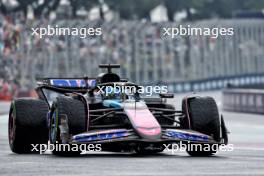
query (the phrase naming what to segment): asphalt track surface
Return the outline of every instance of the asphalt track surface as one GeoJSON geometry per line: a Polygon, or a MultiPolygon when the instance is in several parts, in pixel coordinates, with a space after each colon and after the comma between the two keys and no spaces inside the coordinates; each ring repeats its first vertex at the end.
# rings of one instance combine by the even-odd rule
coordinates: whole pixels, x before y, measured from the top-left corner
{"type": "MultiPolygon", "coordinates": [[[[245,114],[226,112],[222,112],[225,118],[228,127],[231,133],[229,136],[230,143],[234,145],[234,150],[227,152],[222,151],[217,153],[214,157],[190,157],[184,152],[177,152],[173,154],[168,152],[164,152],[158,155],[146,156],[139,156],[135,154],[127,153],[95,152],[90,152],[79,157],[58,157],[54,156],[50,153],[41,154],[34,154],[20,155],[12,153],[9,148],[7,137],[7,114],[0,116],[0,175],[77,175],[118,175],[122,176],[129,175],[152,175],[150,176],[162,175],[166,176],[171,175],[256,175],[264,175],[264,115],[245,114]]],[[[221,92],[210,92],[202,94],[215,97],[221,109],[221,92]]],[[[179,104],[183,95],[177,95],[172,102],[180,108],[179,104]]],[[[9,106],[0,102],[0,108],[1,112],[7,112],[9,106]]]]}

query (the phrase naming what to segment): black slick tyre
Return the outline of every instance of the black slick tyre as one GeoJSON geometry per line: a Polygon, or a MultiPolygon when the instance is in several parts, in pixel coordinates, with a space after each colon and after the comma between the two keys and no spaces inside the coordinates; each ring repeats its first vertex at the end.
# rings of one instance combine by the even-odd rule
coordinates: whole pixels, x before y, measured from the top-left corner
{"type": "Polygon", "coordinates": [[[11,151],[15,153],[20,153],[18,154],[37,152],[32,146],[39,144],[46,144],[48,141],[48,129],[46,121],[47,113],[49,108],[47,103],[45,101],[37,99],[17,99],[12,102],[10,107],[8,127],[8,131],[9,143],[11,151]]]}
{"type": "MultiPolygon", "coordinates": [[[[193,98],[184,99],[182,103],[182,108],[185,115],[185,116],[182,120],[182,126],[185,128],[197,131],[208,135],[213,137],[213,138],[216,142],[220,142],[221,140],[221,124],[218,110],[217,105],[215,101],[212,97],[191,97],[193,98]]],[[[210,144],[202,144],[201,150],[197,151],[193,151],[187,150],[187,153],[192,156],[208,156],[212,155],[216,153],[218,147],[214,148],[211,144],[210,146],[210,150],[208,150],[208,145],[210,144]]]]}

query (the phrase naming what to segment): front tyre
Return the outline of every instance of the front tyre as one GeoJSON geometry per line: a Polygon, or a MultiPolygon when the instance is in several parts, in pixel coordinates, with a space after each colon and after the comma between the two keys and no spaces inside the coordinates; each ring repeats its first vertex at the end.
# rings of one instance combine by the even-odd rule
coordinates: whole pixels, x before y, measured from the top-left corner
{"type": "MultiPolygon", "coordinates": [[[[181,122],[183,128],[194,130],[213,137],[213,138],[216,142],[220,142],[221,140],[221,124],[219,115],[217,105],[215,101],[212,97],[193,97],[191,98],[187,98],[183,100],[182,105],[183,112],[185,115],[181,122]]],[[[187,149],[187,153],[192,156],[210,156],[216,153],[218,146],[217,144],[201,144],[201,148],[200,146],[198,151],[192,151],[187,149]],[[214,146],[217,145],[216,147],[214,146]]]]}
{"type": "MultiPolygon", "coordinates": [[[[9,145],[12,152],[21,154],[26,153],[32,153],[33,149],[32,145],[47,144],[48,140],[48,129],[46,123],[46,116],[49,108],[47,103],[45,101],[37,99],[17,99],[11,103],[9,115],[8,128],[9,145]]],[[[36,152],[38,151],[33,151],[36,152]]]]}

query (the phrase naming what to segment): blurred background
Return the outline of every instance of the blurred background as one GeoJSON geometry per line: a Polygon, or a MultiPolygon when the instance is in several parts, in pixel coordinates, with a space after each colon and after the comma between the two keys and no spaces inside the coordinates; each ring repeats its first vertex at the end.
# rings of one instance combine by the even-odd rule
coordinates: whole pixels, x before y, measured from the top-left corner
{"type": "Polygon", "coordinates": [[[81,77],[85,75],[95,77],[99,72],[97,65],[101,63],[116,63],[121,64],[120,74],[131,81],[145,85],[168,85],[171,92],[205,91],[224,88],[228,86],[240,86],[260,84],[264,82],[264,0],[123,0],[0,0],[0,99],[11,99],[15,96],[31,95],[36,83],[36,78],[47,77],[81,77]],[[193,27],[234,27],[234,36],[220,36],[216,39],[209,36],[178,36],[173,39],[162,39],[161,34],[162,27],[176,27],[182,24],[189,24],[193,27]],[[84,39],[74,36],[48,36],[41,39],[37,36],[31,35],[33,27],[47,27],[47,25],[63,27],[102,27],[102,36],[91,36],[84,39]]]}

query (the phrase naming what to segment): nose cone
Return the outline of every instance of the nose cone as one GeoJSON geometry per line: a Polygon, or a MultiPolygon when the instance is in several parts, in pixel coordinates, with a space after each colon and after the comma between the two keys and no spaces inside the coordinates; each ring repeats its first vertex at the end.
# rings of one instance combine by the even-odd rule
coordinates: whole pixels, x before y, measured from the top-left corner
{"type": "Polygon", "coordinates": [[[161,137],[161,128],[158,122],[151,112],[150,112],[148,108],[146,107],[139,106],[139,108],[135,108],[127,107],[125,105],[124,109],[132,125],[135,130],[142,138],[149,139],[157,139],[161,137]]]}
{"type": "Polygon", "coordinates": [[[161,132],[161,128],[160,127],[148,128],[142,127],[138,127],[137,129],[140,133],[141,134],[147,136],[155,136],[153,137],[158,136],[159,136],[161,132]]]}

